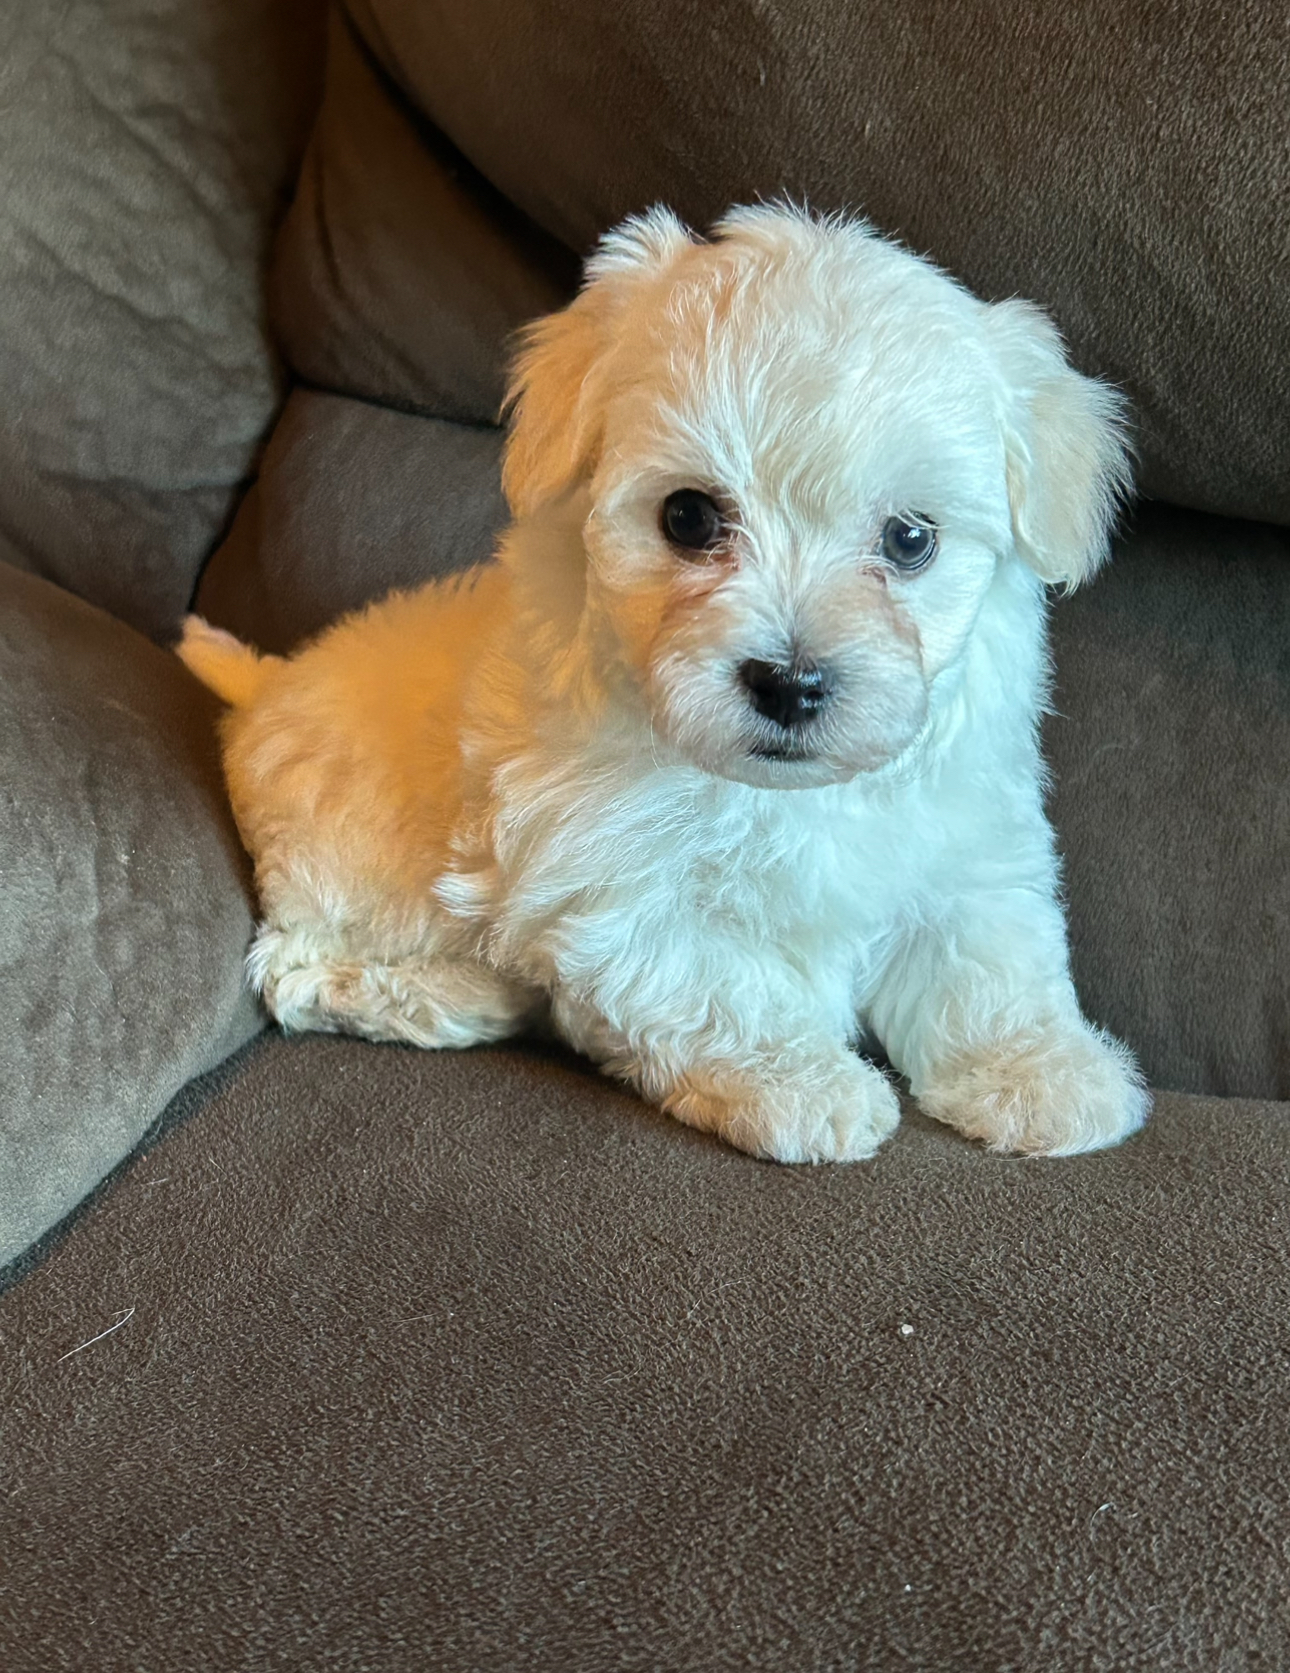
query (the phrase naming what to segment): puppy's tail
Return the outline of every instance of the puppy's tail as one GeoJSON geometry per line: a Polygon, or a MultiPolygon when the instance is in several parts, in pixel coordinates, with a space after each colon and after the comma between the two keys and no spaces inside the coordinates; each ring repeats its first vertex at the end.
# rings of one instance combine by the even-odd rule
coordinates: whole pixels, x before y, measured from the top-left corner
{"type": "Polygon", "coordinates": [[[271,668],[281,663],[281,658],[261,655],[228,632],[212,626],[196,615],[189,615],[184,622],[182,638],[175,652],[193,674],[225,702],[234,707],[244,707],[254,703],[271,668]]]}

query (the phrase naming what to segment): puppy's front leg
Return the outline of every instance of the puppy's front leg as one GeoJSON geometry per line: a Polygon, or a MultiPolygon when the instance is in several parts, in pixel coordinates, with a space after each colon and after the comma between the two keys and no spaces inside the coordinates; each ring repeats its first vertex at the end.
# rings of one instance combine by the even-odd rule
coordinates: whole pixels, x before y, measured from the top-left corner
{"type": "Polygon", "coordinates": [[[662,1107],[684,1123],[716,1133],[730,1144],[753,1155],[788,1163],[860,1160],[870,1158],[899,1122],[899,1096],[879,1070],[845,1047],[823,1038],[760,1047],[741,1060],[700,1060],[675,1077],[658,1098],[662,1107]]]}
{"type": "Polygon", "coordinates": [[[611,1027],[595,1007],[564,992],[556,995],[552,1016],[564,1037],[609,1072],[633,1084],[645,1098],[688,1125],[708,1131],[748,1154],[787,1163],[863,1160],[871,1156],[899,1122],[899,1101],[895,1089],[879,1070],[826,1033],[803,1032],[780,1040],[753,1037],[740,1039],[727,1018],[715,1028],[709,1020],[689,1030],[611,1027]]]}
{"type": "Polygon", "coordinates": [[[1142,1126],[1151,1103],[1129,1049],[1082,1017],[1069,973],[1064,921],[1056,902],[1036,891],[1017,889],[995,895],[965,896],[939,923],[919,929],[891,962],[868,1006],[869,1022],[926,1112],[995,1150],[1050,1155],[1072,1154],[1115,1144],[1142,1126]]]}

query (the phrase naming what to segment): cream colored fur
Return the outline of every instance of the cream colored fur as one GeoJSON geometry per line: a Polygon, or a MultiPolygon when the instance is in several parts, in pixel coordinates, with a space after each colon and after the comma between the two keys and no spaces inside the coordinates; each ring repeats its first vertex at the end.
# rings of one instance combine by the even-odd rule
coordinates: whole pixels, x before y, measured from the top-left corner
{"type": "Polygon", "coordinates": [[[1075,584],[1097,569],[1127,468],[1115,394],[1068,369],[1053,327],[1024,303],[990,307],[865,227],[776,207],[734,211],[705,243],[658,210],[606,238],[572,307],[532,328],[518,363],[504,483],[515,515],[496,564],[351,615],[291,659],[265,658],[192,618],[179,654],[228,703],[223,749],[232,804],[256,870],[263,920],[248,962],[253,981],[285,1028],[340,1030],[438,1048],[500,1038],[538,1020],[677,1117],[755,1154],[790,1161],[867,1158],[898,1122],[894,1084],[852,1047],[879,1044],[928,1112],[994,1148],[1062,1155],[1115,1142],[1142,1123],[1148,1100],[1126,1048],[1083,1020],[1072,985],[1036,729],[1047,686],[1044,580],[1075,584]],[[766,758],[780,733],[752,707],[741,667],[797,657],[828,668],[832,692],[797,760],[766,758]],[[689,487],[721,501],[728,524],[709,554],[677,551],[659,526],[663,500],[689,487]],[[881,530],[891,516],[922,517],[939,531],[934,561],[907,575],[884,559],[881,530]]]}

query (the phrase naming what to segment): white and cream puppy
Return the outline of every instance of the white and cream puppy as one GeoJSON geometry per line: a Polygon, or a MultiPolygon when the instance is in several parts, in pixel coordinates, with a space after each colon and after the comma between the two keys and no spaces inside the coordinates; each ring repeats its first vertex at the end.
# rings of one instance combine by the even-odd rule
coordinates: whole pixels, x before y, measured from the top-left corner
{"type": "Polygon", "coordinates": [[[630,221],[602,241],[574,304],[531,328],[515,371],[503,482],[514,515],[494,566],[379,603],[343,621],[289,659],[263,656],[191,618],[179,654],[230,705],[222,737],[232,805],[255,866],[263,919],[248,962],[252,979],[281,1024],[447,1048],[500,1038],[538,1020],[673,1115],[753,1154],[792,1162],[868,1158],[899,1120],[895,1085],[854,1048],[880,1047],[927,1113],[998,1150],[1064,1155],[1114,1143],[1141,1125],[1149,1102],[1128,1050],[1083,1018],[1073,986],[1036,730],[1048,686],[1045,583],[1077,584],[1098,568],[1128,468],[1116,394],[1068,367],[1055,329],[1027,303],[988,305],[864,225],[777,206],[734,210],[701,242],[662,209],[630,221]]]}

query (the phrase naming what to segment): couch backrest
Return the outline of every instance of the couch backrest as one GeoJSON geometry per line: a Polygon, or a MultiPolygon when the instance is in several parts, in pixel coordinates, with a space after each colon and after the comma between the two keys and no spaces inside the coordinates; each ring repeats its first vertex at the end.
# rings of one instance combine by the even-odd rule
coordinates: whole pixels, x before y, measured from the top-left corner
{"type": "Polygon", "coordinates": [[[606,225],[661,198],[701,228],[729,203],[787,192],[822,209],[859,209],[991,298],[1024,294],[1051,310],[1083,367],[1122,383],[1134,401],[1145,491],[1183,505],[1272,521],[1290,522],[1290,9],[1280,0],[1124,3],[1120,0],[613,0],[471,0],[361,0],[337,43],[326,107],[278,269],[277,314],[291,358],[316,382],[453,416],[488,420],[496,411],[507,330],[568,288],[570,251],[582,255],[606,225]]]}

